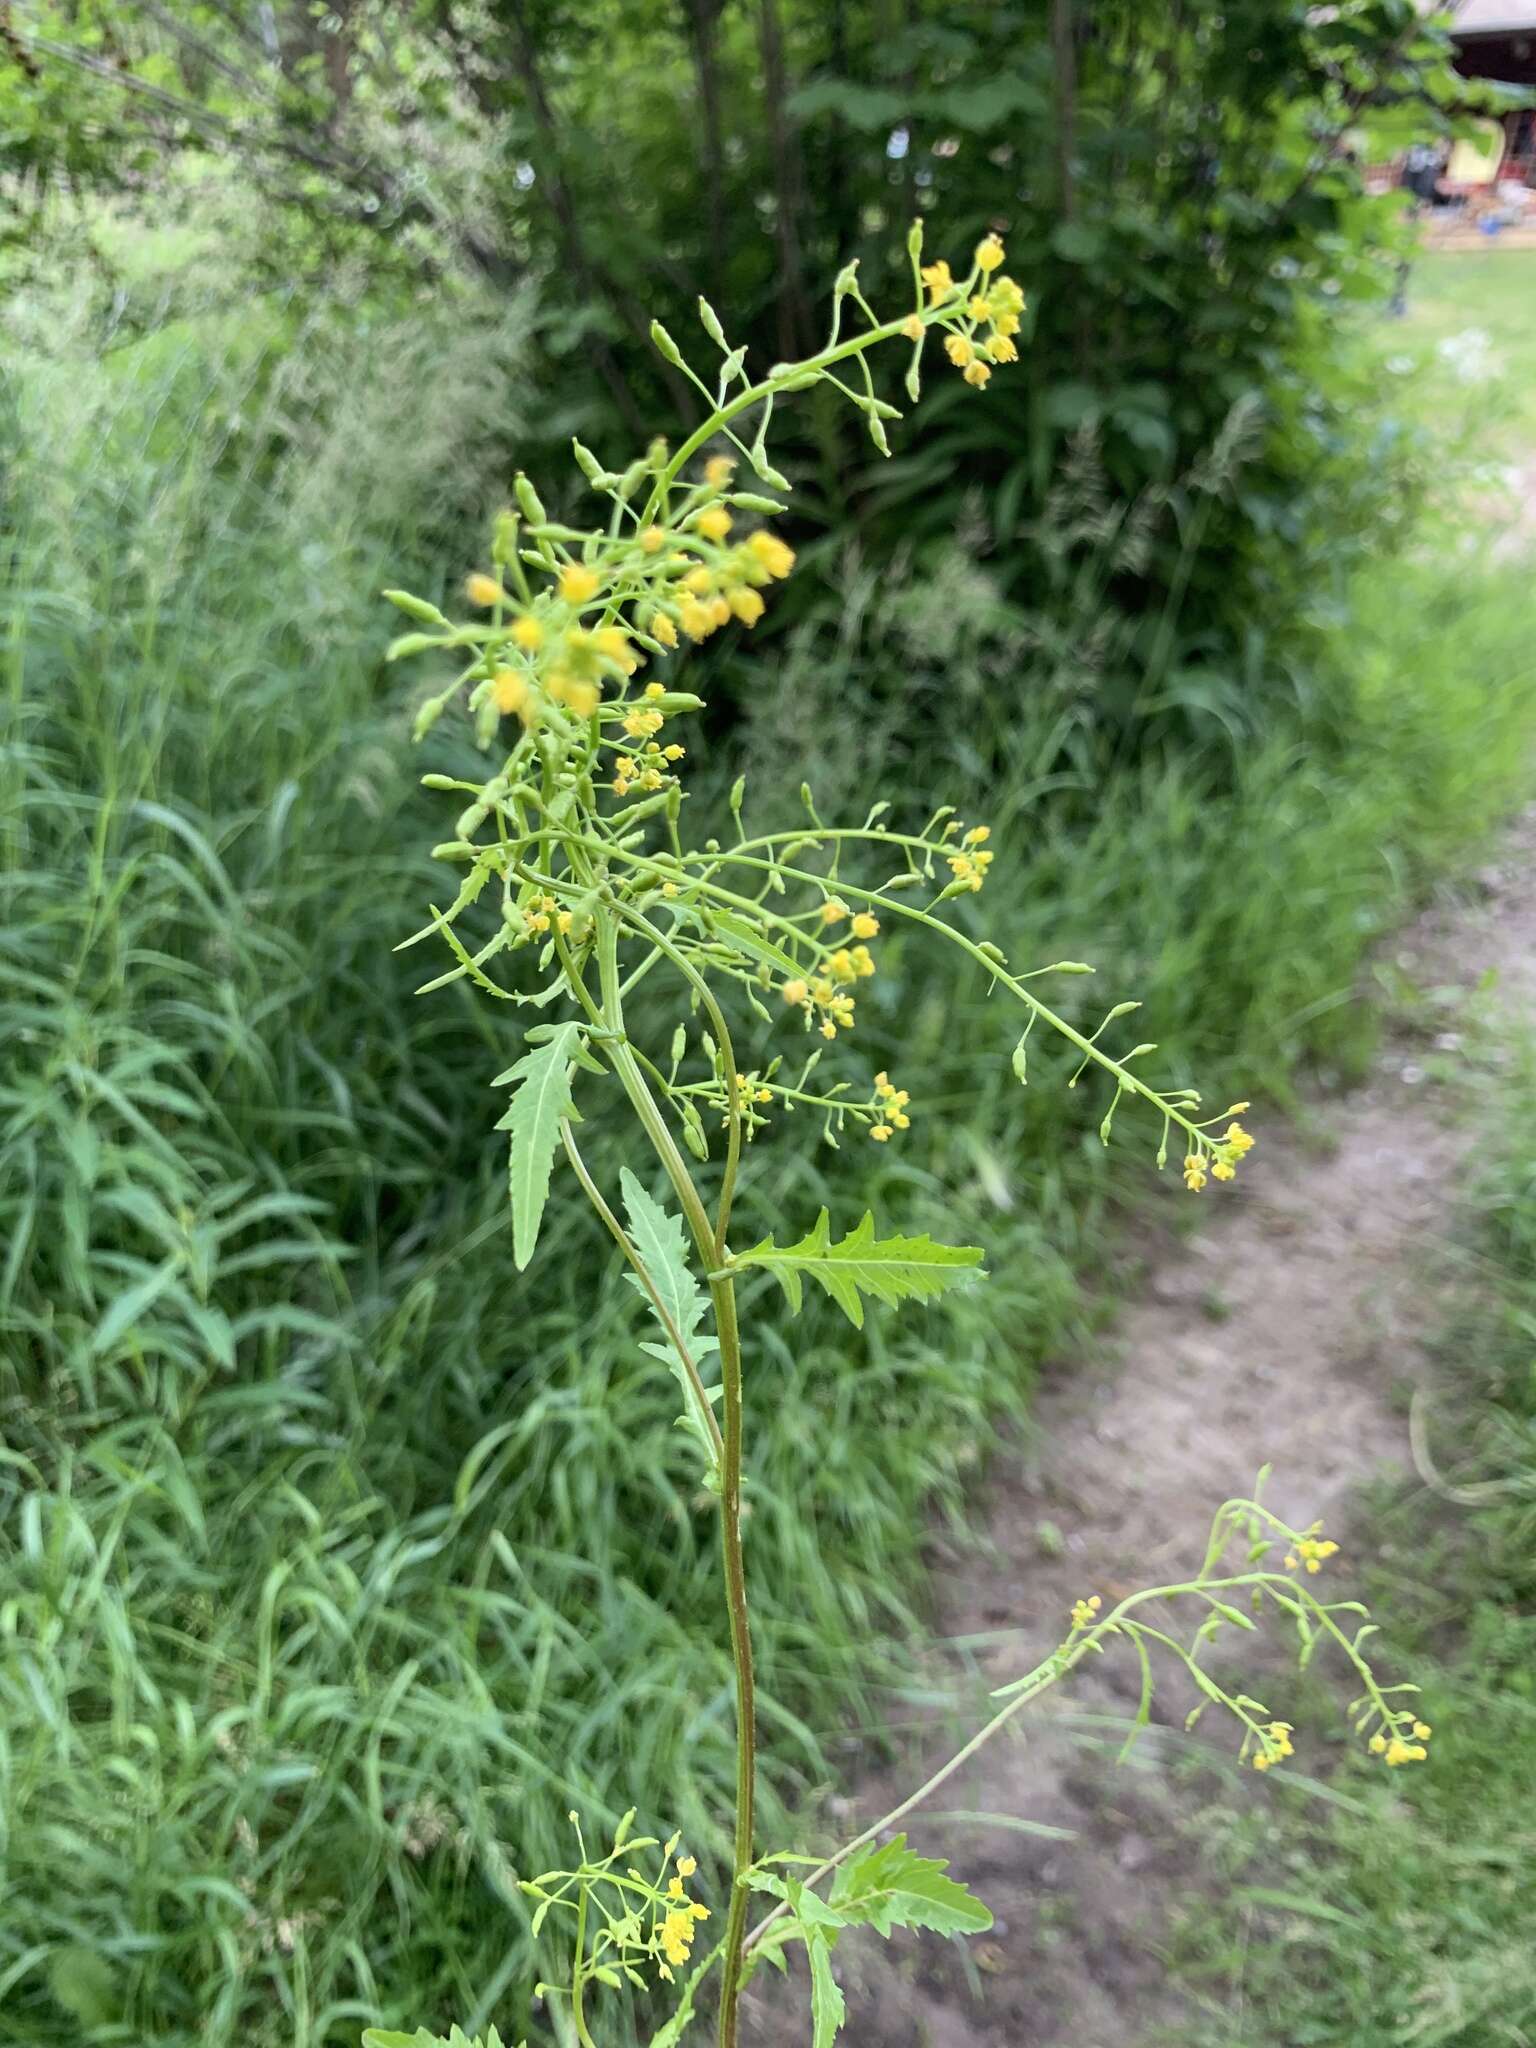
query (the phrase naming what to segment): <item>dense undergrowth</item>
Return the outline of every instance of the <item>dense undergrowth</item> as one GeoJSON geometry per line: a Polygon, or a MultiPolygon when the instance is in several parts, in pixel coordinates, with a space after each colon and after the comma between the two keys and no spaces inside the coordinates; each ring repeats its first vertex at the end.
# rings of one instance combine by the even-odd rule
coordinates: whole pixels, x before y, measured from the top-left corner
{"type": "MultiPolygon", "coordinates": [[[[707,1853],[732,1755],[711,1504],[698,1498],[614,1254],[577,1204],[552,1205],[538,1275],[513,1275],[489,1079],[506,1061],[492,1018],[454,991],[413,1001],[419,956],[394,954],[435,874],[413,851],[434,835],[403,789],[464,742],[411,756],[408,709],[381,667],[381,582],[450,589],[463,567],[452,541],[500,488],[481,451],[484,420],[517,417],[523,308],[493,320],[207,324],[107,353],[11,319],[4,403],[4,730],[0,1358],[0,2008],[15,2039],[287,2047],[352,2040],[364,2020],[496,2017],[516,2037],[534,1973],[513,1872],[549,1864],[569,1806],[600,1817],[635,1795],[707,1853]]],[[[1204,746],[1115,750],[1080,713],[1084,682],[958,548],[877,572],[848,544],[841,608],[777,642],[778,687],[748,727],[712,736],[699,787],[721,792],[736,769],[862,815],[867,782],[987,815],[999,853],[988,928],[1014,958],[1086,957],[1115,996],[1134,994],[1177,1071],[1218,1070],[1229,1092],[1282,1094],[1302,1061],[1359,1069],[1372,1024],[1351,993],[1364,950],[1435,870],[1467,854],[1519,788],[1536,718],[1528,617],[1486,566],[1428,550],[1352,588],[1348,615],[1319,618],[1320,667],[1264,725],[1206,718],[1204,746]]],[[[776,1799],[806,1799],[824,1781],[823,1738],[871,1707],[920,1596],[924,1511],[958,1517],[977,1450],[1084,1313],[1072,1275],[1106,1230],[1091,1117],[1048,1072],[1022,1092],[975,1022],[987,991],[930,975],[908,940],[890,941],[899,1004],[872,983],[859,1029],[921,1081],[922,1167],[892,1147],[837,1170],[901,1183],[917,1228],[926,1188],[967,1209],[996,1279],[922,1327],[847,1329],[807,1310],[796,1339],[748,1362],[757,1442],[749,1537],[776,1799]]],[[[756,1147],[746,1209],[814,1205],[818,1170],[768,1138],[756,1147]]]]}
{"type": "Polygon", "coordinates": [[[1431,1407],[1435,1489],[1414,1481],[1372,1504],[1374,1579],[1397,1654],[1410,1653],[1435,1741],[1435,1768],[1382,1783],[1347,1759],[1319,1799],[1316,1786],[1242,1813],[1204,1814],[1199,1830],[1225,1882],[1185,1927],[1178,1947],[1190,1981],[1205,1988],[1218,2015],[1200,2039],[1232,2048],[1476,2048],[1528,2038],[1536,2002],[1536,1913],[1529,1877],[1536,1851],[1536,1265],[1536,1076],[1527,1057],[1524,1073],[1501,1084],[1499,1115],[1468,1197],[1458,1311],[1440,1338],[1431,1407]],[[1260,1888],[1245,1882],[1255,1866],[1266,1873],[1260,1888]]]}

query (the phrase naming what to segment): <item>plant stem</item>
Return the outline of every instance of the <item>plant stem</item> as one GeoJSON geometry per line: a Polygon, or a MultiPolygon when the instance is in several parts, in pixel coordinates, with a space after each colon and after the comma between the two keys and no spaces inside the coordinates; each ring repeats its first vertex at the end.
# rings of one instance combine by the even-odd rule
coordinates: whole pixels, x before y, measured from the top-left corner
{"type": "Polygon", "coordinates": [[[723,1380],[721,1529],[722,1550],[736,1686],[737,1785],[731,1898],[725,1938],[719,2028],[719,2048],[736,2048],[740,1975],[749,1898],[745,1877],[753,1862],[756,1746],[754,1671],[740,1527],[743,1418],[742,1397],[742,1362],[734,1283],[729,1277],[709,1282],[715,1313],[723,1380]]]}
{"type": "MultiPolygon", "coordinates": [[[[717,1269],[717,1233],[636,1059],[624,1041],[617,948],[619,926],[610,911],[600,917],[598,955],[604,1023],[619,1036],[605,1051],[677,1193],[709,1279],[722,1374],[721,1541],[732,1660],[735,1674],[737,1779],[731,1898],[724,1946],[719,2048],[736,2048],[740,1974],[745,1938],[748,1892],[743,1880],[753,1861],[756,1739],[754,1674],[740,1525],[743,1421],[741,1351],[734,1280],[717,1269]]],[[[734,1071],[728,1038],[723,1046],[734,1108],[734,1071]]]]}

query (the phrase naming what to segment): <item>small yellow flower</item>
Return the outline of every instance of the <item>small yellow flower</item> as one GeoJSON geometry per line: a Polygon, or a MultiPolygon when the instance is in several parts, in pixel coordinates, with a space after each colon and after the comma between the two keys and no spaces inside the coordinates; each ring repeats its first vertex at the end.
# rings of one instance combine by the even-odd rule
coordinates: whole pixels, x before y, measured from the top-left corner
{"type": "Polygon", "coordinates": [[[1229,1124],[1221,1142],[1231,1152],[1240,1158],[1250,1151],[1256,1141],[1235,1122],[1229,1124]]]}
{"type": "Polygon", "coordinates": [[[978,245],[974,253],[975,264],[985,273],[991,273],[999,268],[1005,259],[1005,251],[1003,243],[995,233],[991,233],[978,245]]]}
{"type": "Polygon", "coordinates": [[[969,829],[964,835],[963,844],[968,847],[980,846],[991,837],[991,828],[986,825],[979,825],[969,829]]]}
{"type": "Polygon", "coordinates": [[[511,627],[510,636],[515,645],[526,652],[536,652],[544,642],[544,630],[541,622],[530,614],[524,613],[515,620],[511,627]]]}
{"type": "Polygon", "coordinates": [[[1092,1625],[1102,1606],[1102,1599],[1097,1594],[1076,1600],[1071,1611],[1071,1621],[1074,1629],[1085,1629],[1092,1625]]]}
{"type": "Polygon", "coordinates": [[[1000,332],[993,336],[988,345],[987,351],[993,363],[1011,363],[1018,360],[1018,351],[1014,342],[1006,335],[1000,332]]]}
{"type": "Polygon", "coordinates": [[[477,606],[489,608],[504,600],[506,592],[498,580],[482,573],[473,573],[466,578],[464,589],[468,601],[477,606]]]}
{"type": "Polygon", "coordinates": [[[663,714],[654,710],[637,708],[627,713],[622,722],[624,732],[634,738],[649,738],[664,725],[663,714]]]}
{"type": "Polygon", "coordinates": [[[919,314],[913,313],[903,323],[901,332],[908,339],[915,342],[921,341],[924,334],[924,325],[919,314]]]}
{"type": "Polygon", "coordinates": [[[1385,1735],[1379,1732],[1370,1737],[1369,1747],[1372,1753],[1379,1755],[1385,1752],[1387,1745],[1387,1739],[1385,1735]]]}
{"type": "Polygon", "coordinates": [[[1231,1163],[1224,1159],[1218,1157],[1213,1162],[1211,1169],[1212,1176],[1219,1181],[1227,1182],[1235,1179],[1235,1169],[1231,1163]]]}
{"type": "Polygon", "coordinates": [[[801,1006],[808,1000],[809,991],[807,983],[802,978],[794,978],[783,982],[780,992],[785,1003],[791,1006],[801,1006]]]}
{"type": "Polygon", "coordinates": [[[860,978],[867,978],[876,974],[876,965],[867,947],[859,943],[851,949],[851,958],[855,975],[860,978]]]}
{"type": "Polygon", "coordinates": [[[930,295],[930,303],[936,305],[953,292],[955,287],[947,261],[941,260],[922,268],[920,276],[930,295]]]}
{"type": "Polygon", "coordinates": [[[829,898],[821,905],[820,918],[823,925],[829,926],[840,922],[850,915],[849,907],[838,898],[829,898]]]}
{"type": "Polygon", "coordinates": [[[725,490],[731,482],[736,465],[734,458],[722,454],[710,458],[706,463],[704,473],[706,482],[711,489],[719,491],[725,490]]]}
{"type": "Polygon", "coordinates": [[[524,677],[516,671],[508,669],[499,669],[493,677],[492,694],[499,712],[505,715],[520,711],[528,698],[528,685],[524,677]]]}
{"type": "Polygon", "coordinates": [[[686,1911],[672,1910],[667,1913],[662,1923],[661,1938],[663,1949],[668,1962],[679,1965],[686,1962],[694,1933],[694,1918],[686,1911]]]}
{"type": "Polygon", "coordinates": [[[873,1141],[883,1143],[888,1141],[892,1134],[892,1128],[883,1121],[873,1125],[870,1130],[870,1136],[873,1141]]]}
{"type": "Polygon", "coordinates": [[[723,542],[732,529],[733,522],[730,513],[722,506],[714,505],[700,512],[694,520],[695,527],[705,538],[715,542],[723,542]]]}
{"type": "Polygon", "coordinates": [[[763,599],[757,591],[747,586],[731,591],[729,598],[730,610],[738,620],[748,626],[755,625],[762,616],[764,609],[763,599]]]}
{"type": "Polygon", "coordinates": [[[1428,1741],[1433,1732],[1431,1726],[1421,1721],[1416,1720],[1413,1724],[1412,1732],[1419,1741],[1428,1741]]]}
{"type": "Polygon", "coordinates": [[[680,1876],[674,1876],[670,1881],[667,1888],[669,1897],[680,1900],[687,1898],[684,1884],[680,1876]]]}
{"type": "Polygon", "coordinates": [[[712,611],[691,597],[681,605],[679,616],[683,631],[693,640],[702,640],[715,630],[715,623],[712,611]]]}
{"type": "Polygon", "coordinates": [[[633,674],[641,664],[626,634],[618,627],[610,626],[599,630],[595,636],[595,645],[598,653],[621,668],[625,674],[633,674]]]}
{"type": "Polygon", "coordinates": [[[659,552],[666,542],[667,538],[665,530],[659,526],[653,524],[640,531],[639,544],[646,553],[653,554],[659,552]]]}
{"type": "Polygon", "coordinates": [[[577,716],[583,718],[590,717],[599,705],[601,693],[598,685],[586,679],[571,679],[567,685],[565,699],[568,708],[577,716]]]}
{"type": "Polygon", "coordinates": [[[1192,1191],[1199,1191],[1205,1186],[1207,1178],[1206,1165],[1201,1155],[1197,1153],[1188,1153],[1184,1159],[1183,1172],[1186,1187],[1192,1191]]]}
{"type": "Polygon", "coordinates": [[[567,602],[578,605],[585,603],[595,596],[599,588],[599,577],[584,564],[570,563],[563,566],[559,574],[559,593],[567,602]]]}
{"type": "Polygon", "coordinates": [[[976,388],[982,388],[990,381],[991,371],[988,364],[980,360],[976,360],[969,363],[963,371],[964,382],[976,388]]]}
{"type": "Polygon", "coordinates": [[[748,546],[763,569],[775,580],[782,580],[791,573],[795,560],[794,553],[783,540],[766,529],[760,529],[751,535],[748,546]]]}
{"type": "Polygon", "coordinates": [[[678,645],[678,633],[676,625],[668,613],[658,611],[650,622],[650,630],[654,638],[670,649],[678,645]]]}
{"type": "Polygon", "coordinates": [[[866,940],[876,936],[880,928],[878,919],[869,913],[861,912],[854,916],[851,927],[852,934],[856,939],[866,940]]]}
{"type": "Polygon", "coordinates": [[[1397,1767],[1405,1763],[1426,1760],[1428,1751],[1422,1743],[1410,1743],[1395,1735],[1387,1743],[1385,1751],[1385,1762],[1390,1767],[1397,1767]]]}
{"type": "Polygon", "coordinates": [[[945,339],[945,351],[953,365],[963,369],[973,361],[974,351],[972,343],[963,336],[952,334],[945,339]]]}

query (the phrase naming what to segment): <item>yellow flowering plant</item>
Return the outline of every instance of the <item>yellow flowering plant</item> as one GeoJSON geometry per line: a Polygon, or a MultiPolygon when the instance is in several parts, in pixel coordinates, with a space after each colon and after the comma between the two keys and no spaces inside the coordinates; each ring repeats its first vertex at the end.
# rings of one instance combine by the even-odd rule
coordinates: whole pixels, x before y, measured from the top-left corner
{"type": "MultiPolygon", "coordinates": [[[[539,1017],[505,1071],[513,1262],[532,1260],[559,1156],[617,1247],[660,1332],[645,1349],[672,1372],[702,1485],[718,1504],[723,1605],[735,1675],[736,1773],[730,1873],[715,1907],[694,1896],[695,1859],[621,1824],[604,1853],[589,1857],[574,1814],[578,1861],[524,1882],[534,1932],[563,1959],[541,1994],[558,2004],[582,2048],[594,2048],[598,1991],[681,1986],[651,2048],[673,2048],[707,1991],[722,2048],[735,2048],[740,1991],[755,1967],[797,1942],[808,1958],[814,2041],[827,2048],[844,2016],[832,1955],[844,1930],[904,1925],[963,1935],[991,1924],[987,1909],[938,1862],[885,1835],[1002,1727],[1089,1656],[1124,1643],[1144,1673],[1138,1728],[1151,1712],[1153,1653],[1169,1652],[1241,1731],[1242,1754],[1263,1771],[1292,1754],[1292,1729],[1247,1694],[1228,1691],[1202,1661],[1214,1635],[1272,1606],[1297,1628],[1304,1657],[1331,1642],[1360,1678],[1360,1726],[1389,1765],[1422,1757],[1428,1732],[1370,1673],[1358,1607],[1318,1600],[1309,1582],[1335,1547],[1316,1530],[1293,1531],[1251,1499],[1220,1509],[1199,1572],[1104,1608],[1087,1594],[1046,1662],[1004,1689],[994,1718],[913,1795],[828,1858],[763,1850],[756,1833],[757,1719],[741,1521],[747,1415],[740,1289],[771,1274],[795,1314],[809,1280],[861,1326],[866,1305],[927,1301],[982,1278],[980,1249],[878,1232],[872,1215],[839,1230],[828,1215],[745,1246],[730,1231],[747,1148],[770,1119],[806,1110],[830,1143],[854,1131],[885,1145],[911,1129],[912,1095],[885,1071],[861,1080],[847,1054],[862,984],[879,971],[882,940],[900,926],[957,950],[1022,1018],[1011,1064],[1022,1085],[1035,1026],[1061,1037],[1108,1084],[1102,1141],[1122,1100],[1144,1103],[1160,1124],[1159,1167],[1177,1136],[1187,1186],[1231,1179],[1252,1143],[1235,1105],[1208,1117],[1192,1088],[1156,1088],[1141,1069],[1153,1044],[1112,1051],[1105,1034],[1137,1005],[1114,1003],[1091,1033],[1076,1028],[1036,991],[1040,981],[1092,971],[1074,960],[1024,970],[949,919],[950,906],[983,891],[996,859],[988,828],[940,807],[909,829],[878,799],[858,825],[825,822],[806,788],[801,820],[765,832],[747,828],[743,780],[731,789],[727,837],[692,835],[679,725],[703,703],[676,675],[690,643],[757,622],[795,555],[772,528],[789,486],[766,452],[774,409],[811,386],[829,385],[858,410],[882,453],[896,408],[877,395],[869,357],[890,342],[911,342],[906,389],[915,400],[929,330],[971,387],[1015,360],[1024,301],[995,235],[981,241],[964,276],[924,259],[917,225],[909,238],[914,308],[882,321],[866,301],[853,264],[837,277],[826,346],[755,381],[705,300],[699,318],[721,360],[708,382],[658,325],[655,346],[706,395],[708,415],[674,451],[661,439],[619,471],[576,444],[576,462],[607,511],[591,528],[554,521],[525,476],[495,527],[488,568],[468,577],[469,623],[401,590],[386,593],[414,622],[389,652],[455,654],[460,671],[416,716],[418,737],[461,701],[495,767],[482,780],[426,775],[460,810],[436,857],[463,879],[406,946],[436,938],[452,958],[424,991],[458,980],[539,1017]],[[578,1097],[605,1075],[618,1085],[667,1200],[626,1164],[616,1194],[599,1187],[577,1141],[578,1097]],[[630,1022],[633,991],[671,978],[680,1009],[668,1043],[643,1043],[630,1022]],[[1176,1634],[1163,1611],[1182,1602],[1197,1611],[1192,1635],[1176,1634]]],[[[435,2039],[369,2031],[370,2048],[435,2039]]]]}

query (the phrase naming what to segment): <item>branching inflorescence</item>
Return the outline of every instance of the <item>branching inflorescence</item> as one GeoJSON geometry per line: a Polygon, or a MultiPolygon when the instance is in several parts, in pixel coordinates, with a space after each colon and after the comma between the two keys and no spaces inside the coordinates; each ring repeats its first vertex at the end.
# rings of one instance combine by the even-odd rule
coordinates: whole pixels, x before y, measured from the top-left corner
{"type": "MultiPolygon", "coordinates": [[[[711,386],[658,325],[655,346],[705,394],[709,415],[674,451],[662,440],[617,472],[576,444],[577,463],[608,514],[590,530],[552,521],[526,477],[494,528],[490,568],[467,578],[477,621],[460,624],[406,591],[386,593],[416,624],[390,652],[456,654],[460,673],[419,709],[418,738],[459,700],[498,767],[482,781],[426,776],[462,806],[436,857],[464,871],[456,893],[406,945],[438,935],[453,961],[425,990],[463,979],[498,1000],[547,1012],[505,1073],[514,1261],[521,1270],[534,1254],[556,1159],[562,1152],[660,1326],[648,1350],[674,1373],[703,1485],[718,1497],[725,1603],[736,1682],[737,1770],[731,1878],[718,1942],[694,1966],[654,2048],[670,2048],[692,2019],[696,1990],[715,1971],[720,2043],[733,2048],[740,1988],[758,1962],[797,1940],[808,1954],[817,2043],[830,2041],[844,2010],[830,1957],[844,1928],[910,1925],[959,1934],[989,1925],[987,1910],[935,1862],[878,1835],[910,1811],[1005,1723],[1089,1656],[1126,1642],[1144,1672],[1139,1727],[1151,1713],[1153,1652],[1175,1654],[1203,1695],[1240,1724],[1242,1753],[1263,1771],[1292,1753],[1292,1729],[1247,1695],[1227,1691],[1202,1660],[1214,1636],[1272,1605],[1293,1620],[1305,1656],[1329,1642],[1356,1668],[1371,1749],[1393,1764],[1422,1757],[1428,1728],[1376,1686],[1349,1603],[1321,1603],[1308,1583],[1333,1548],[1317,1530],[1292,1532],[1252,1500],[1224,1505],[1195,1578],[1131,1596],[1109,1611],[1085,1596],[1053,1655],[1005,1691],[994,1719],[911,1798],[829,1859],[759,1853],[754,1826],[756,1735],[750,1625],[740,1531],[744,1422],[738,1285],[758,1270],[774,1275],[794,1312],[811,1279],[858,1325],[866,1303],[930,1299],[981,1276],[979,1250],[877,1233],[871,1216],[838,1236],[826,1211],[794,1242],[733,1246],[729,1232],[744,1149],[774,1116],[809,1111],[831,1144],[852,1129],[883,1145],[911,1128],[911,1092],[883,1071],[861,1082],[842,1068],[842,1049],[892,926],[918,927],[963,953],[1023,1015],[1012,1067],[1023,1084],[1034,1026],[1059,1034],[1109,1085],[1103,1140],[1123,1099],[1144,1102],[1161,1122],[1160,1166],[1176,1134],[1188,1188],[1231,1178],[1254,1141],[1238,1121],[1244,1102],[1205,1117],[1197,1092],[1143,1079],[1150,1042],[1111,1052],[1104,1034],[1137,1005],[1119,1002],[1087,1033],[1046,1004],[1033,983],[1092,971],[1075,960],[1015,971],[997,946],[950,923],[945,907],[983,891],[996,859],[988,828],[942,806],[909,831],[877,800],[857,827],[825,823],[808,788],[799,823],[749,832],[741,780],[730,792],[728,837],[691,838],[679,723],[703,701],[673,678],[688,648],[726,627],[753,628],[795,556],[772,526],[783,500],[738,485],[743,468],[769,490],[789,490],[766,452],[771,417],[785,397],[828,384],[858,410],[882,453],[896,408],[877,396],[868,358],[888,341],[912,344],[905,388],[915,400],[929,330],[970,387],[1016,360],[1025,304],[996,235],[982,239],[963,278],[922,259],[921,229],[909,236],[914,309],[881,322],[849,266],[837,277],[827,345],[754,381],[709,305],[698,309],[721,363],[711,386]],[[670,1189],[675,1210],[625,1168],[617,1208],[595,1182],[574,1135],[580,1075],[614,1076],[670,1189]],[[653,976],[674,978],[683,1010],[666,1046],[640,1044],[626,1017],[631,992],[653,976]],[[737,1034],[786,1029],[801,1041],[744,1059],[737,1034]],[[1201,1616],[1188,1642],[1165,1626],[1169,1603],[1193,1602],[1201,1616]],[[775,1901],[749,1933],[751,1895],[775,1901]]],[[[659,1875],[646,1875],[629,1815],[604,1855],[526,1882],[536,1933],[560,1938],[568,1969],[544,1991],[565,2001],[578,2040],[592,2048],[587,1989],[672,1983],[709,1911],[686,1890],[696,1865],[667,1842],[659,1875]]]]}

